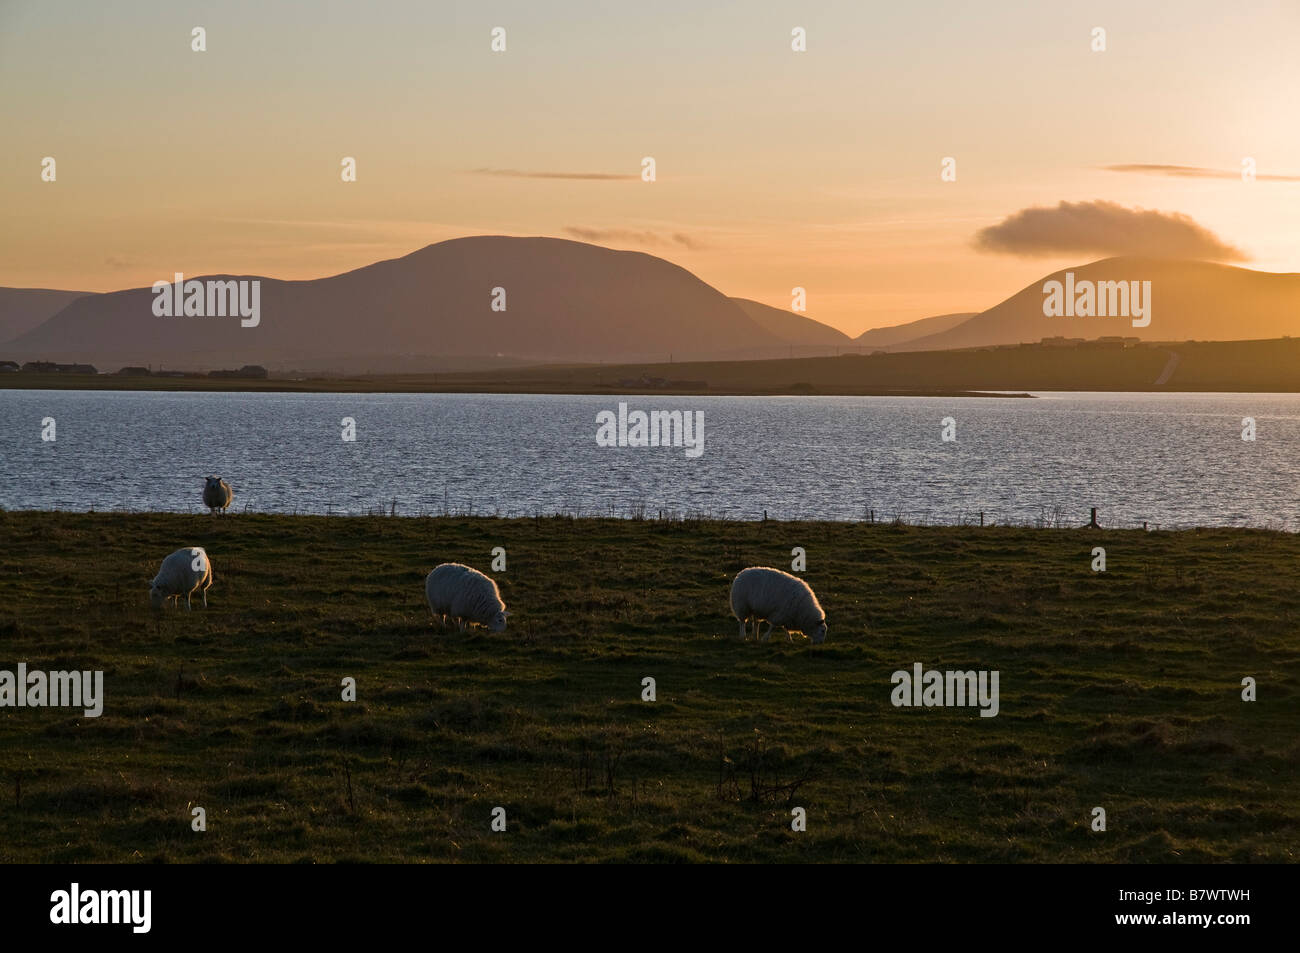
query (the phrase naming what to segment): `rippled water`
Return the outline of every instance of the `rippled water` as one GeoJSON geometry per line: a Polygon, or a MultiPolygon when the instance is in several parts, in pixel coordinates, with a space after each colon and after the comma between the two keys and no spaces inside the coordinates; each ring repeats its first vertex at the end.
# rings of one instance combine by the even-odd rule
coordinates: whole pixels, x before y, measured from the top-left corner
{"type": "Polygon", "coordinates": [[[234,511],[362,513],[394,505],[399,516],[439,512],[629,514],[640,508],[743,519],[771,518],[884,519],[945,523],[984,519],[993,522],[1081,524],[1093,505],[1109,525],[1237,525],[1300,528],[1296,464],[1300,456],[1300,395],[1045,394],[1036,399],[985,398],[572,396],[92,392],[0,390],[0,507],[26,509],[199,511],[204,475],[222,474],[236,490],[234,511]],[[623,400],[634,409],[704,411],[704,453],[693,459],[680,448],[610,448],[596,445],[596,415],[623,400]],[[1259,435],[1253,443],[1241,440],[1242,417],[1255,417],[1259,435]],[[941,442],[941,419],[955,418],[957,442],[941,442]],[[356,419],[356,442],[341,440],[341,418],[356,419]],[[55,418],[56,441],[41,441],[43,418],[55,418]]]}

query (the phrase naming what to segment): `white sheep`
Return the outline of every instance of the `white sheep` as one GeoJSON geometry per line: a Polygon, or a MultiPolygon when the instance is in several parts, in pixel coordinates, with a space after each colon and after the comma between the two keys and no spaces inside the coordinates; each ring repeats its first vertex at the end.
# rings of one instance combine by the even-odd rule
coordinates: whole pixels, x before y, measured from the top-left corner
{"type": "Polygon", "coordinates": [[[233,500],[233,492],[229,484],[219,476],[208,476],[202,494],[203,504],[209,507],[211,513],[227,510],[233,500]]]}
{"type": "Polygon", "coordinates": [[[202,590],[203,606],[207,608],[206,591],[212,585],[213,576],[210,561],[204,549],[200,547],[185,547],[174,552],[165,558],[156,577],[151,582],[150,598],[153,608],[159,608],[168,600],[175,598],[179,607],[179,597],[185,596],[187,609],[192,609],[190,597],[193,592],[202,590]]]}
{"type": "Polygon", "coordinates": [[[733,614],[740,624],[739,636],[743,641],[748,635],[747,621],[753,617],[755,636],[765,642],[775,626],[786,628],[788,640],[793,641],[791,632],[798,631],[810,637],[815,644],[823,642],[827,633],[826,616],[813,591],[802,579],[780,570],[766,567],[750,567],[739,572],[733,581],[730,599],[733,614]],[[762,621],[767,621],[769,628],[765,634],[759,635],[762,621]]]}
{"type": "Polygon", "coordinates": [[[486,626],[490,632],[501,632],[505,630],[508,615],[496,584],[491,578],[472,568],[458,563],[447,563],[435,567],[426,578],[426,598],[431,612],[440,619],[444,627],[448,616],[456,620],[459,631],[463,632],[467,623],[486,626]]]}

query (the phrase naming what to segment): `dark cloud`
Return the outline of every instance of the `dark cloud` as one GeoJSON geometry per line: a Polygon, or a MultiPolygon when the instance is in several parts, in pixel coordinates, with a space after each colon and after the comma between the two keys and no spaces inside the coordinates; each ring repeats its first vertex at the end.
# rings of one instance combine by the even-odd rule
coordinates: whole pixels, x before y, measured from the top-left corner
{"type": "Polygon", "coordinates": [[[547,179],[612,181],[639,180],[640,174],[621,174],[590,172],[554,172],[501,169],[480,168],[472,170],[472,174],[505,177],[547,179]]]}
{"type": "MultiPolygon", "coordinates": [[[[1223,170],[1191,166],[1133,163],[1102,166],[1108,171],[1195,178],[1241,179],[1241,170],[1223,170]]],[[[1300,176],[1258,174],[1254,177],[1260,181],[1300,182],[1300,176]]]]}
{"type": "Polygon", "coordinates": [[[979,230],[973,244],[981,251],[1031,257],[1083,253],[1188,258],[1219,261],[1241,261],[1249,258],[1243,251],[1227,243],[1186,215],[1125,207],[1114,202],[1098,201],[1073,203],[1062,202],[1055,207],[1021,209],[998,224],[979,230]]]}
{"type": "Polygon", "coordinates": [[[568,226],[563,229],[568,234],[585,241],[596,243],[630,243],[655,247],[676,246],[696,251],[704,247],[700,242],[685,233],[677,232],[666,235],[654,231],[611,228],[607,229],[576,226],[568,226]]]}

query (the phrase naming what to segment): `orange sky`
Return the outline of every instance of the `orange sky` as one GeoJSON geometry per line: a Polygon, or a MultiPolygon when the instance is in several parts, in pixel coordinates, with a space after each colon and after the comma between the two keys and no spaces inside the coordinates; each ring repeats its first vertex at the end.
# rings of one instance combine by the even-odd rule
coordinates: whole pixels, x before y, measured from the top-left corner
{"type": "Polygon", "coordinates": [[[1299,174],[1300,5],[1259,1],[1231,9],[1203,0],[1168,9],[1130,10],[1130,3],[1008,2],[994,10],[962,2],[916,2],[891,11],[834,3],[690,3],[426,3],[150,2],[75,6],[13,0],[0,5],[0,93],[7,147],[0,156],[0,190],[7,226],[0,237],[0,285],[104,291],[215,271],[303,279],[336,273],[452,237],[486,233],[578,237],[662,255],[725,292],[788,308],[793,286],[807,288],[808,314],[851,333],[943,312],[985,309],[1053,269],[1105,256],[1081,251],[1026,258],[975,251],[972,235],[1025,207],[1098,200],[1183,214],[1250,255],[1246,268],[1300,272],[1300,182],[1262,178],[1299,174]],[[1154,164],[1224,170],[1224,178],[1106,171],[1112,164],[1154,164]],[[1249,184],[1233,176],[1245,155],[1256,158],[1261,178],[1249,184]],[[357,158],[358,182],[339,181],[343,156],[357,158]],[[639,181],[641,157],[656,157],[657,182],[639,181]],[[957,181],[939,181],[943,156],[957,158],[957,181]],[[793,26],[807,29],[807,52],[789,49],[793,26]],[[490,29],[505,26],[508,49],[492,53],[490,29]],[[191,51],[192,27],[207,29],[207,52],[191,51]],[[56,157],[57,182],[40,181],[44,156],[56,157]],[[1107,50],[1092,52],[1090,30],[1106,27],[1107,50]],[[570,174],[576,177],[487,174],[483,170],[570,174]]]}

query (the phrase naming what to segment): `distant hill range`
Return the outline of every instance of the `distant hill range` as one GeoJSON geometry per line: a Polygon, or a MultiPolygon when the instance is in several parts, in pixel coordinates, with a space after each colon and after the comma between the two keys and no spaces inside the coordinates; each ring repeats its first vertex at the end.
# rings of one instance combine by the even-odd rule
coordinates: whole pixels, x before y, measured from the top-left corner
{"type": "Polygon", "coordinates": [[[826,341],[850,342],[846,335],[810,319],[726,296],[686,270],[654,256],[561,239],[484,236],[444,241],[408,255],[331,277],[305,281],[285,281],[255,276],[184,276],[204,280],[259,279],[260,313],[257,327],[243,327],[238,317],[156,317],[152,289],[142,288],[78,298],[38,326],[0,345],[0,358],[92,361],[102,368],[147,363],[213,367],[253,363],[275,368],[336,368],[355,372],[435,370],[542,361],[589,362],[784,357],[795,347],[833,354],[826,341]],[[504,288],[504,310],[492,310],[495,288],[504,288]]]}
{"type": "Polygon", "coordinates": [[[1076,288],[1087,282],[1150,282],[1151,324],[1134,328],[1129,317],[1047,317],[1043,312],[1045,282],[1066,280],[1065,270],[1046,276],[984,312],[947,314],[866,332],[855,338],[803,315],[742,298],[730,298],[684,269],[655,256],[560,239],[483,236],[442,241],[405,256],[322,279],[290,281],[254,276],[187,276],[201,281],[256,279],[261,283],[258,326],[242,328],[239,317],[159,317],[150,287],[100,294],[32,289],[0,289],[0,360],[90,362],[103,369],[149,364],[199,369],[257,364],[276,370],[376,373],[476,370],[540,363],[633,363],[814,357],[849,351],[925,351],[1037,342],[1045,338],[1135,337],[1147,341],[1244,340],[1300,335],[1300,275],[1263,273],[1207,262],[1115,257],[1070,269],[1076,288]],[[504,289],[504,311],[492,308],[496,288],[504,289]]]}
{"type": "Polygon", "coordinates": [[[1095,339],[1104,336],[1136,337],[1144,341],[1233,340],[1257,340],[1300,335],[1300,275],[1256,272],[1241,268],[1198,261],[1127,257],[1106,259],[1048,275],[995,306],[953,326],[889,345],[891,350],[939,350],[1037,342],[1050,337],[1095,339]],[[1044,315],[1045,284],[1050,281],[1065,283],[1067,270],[1076,289],[1087,281],[1095,288],[1099,282],[1150,282],[1151,321],[1146,327],[1134,327],[1130,317],[1048,317],[1044,315]]]}

